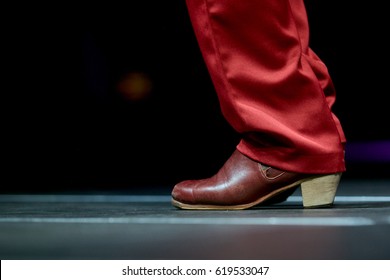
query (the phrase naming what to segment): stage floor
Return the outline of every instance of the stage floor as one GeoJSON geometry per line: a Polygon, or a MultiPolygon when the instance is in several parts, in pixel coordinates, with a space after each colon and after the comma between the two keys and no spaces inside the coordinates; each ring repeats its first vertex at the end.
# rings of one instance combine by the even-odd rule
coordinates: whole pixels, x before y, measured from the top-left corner
{"type": "Polygon", "coordinates": [[[28,260],[75,259],[108,260],[183,259],[253,259],[276,260],[295,259],[300,260],[311,259],[315,260],[370,259],[390,259],[390,180],[342,180],[335,201],[334,208],[314,209],[303,209],[299,190],[290,197],[286,202],[276,205],[237,211],[193,211],[176,209],[170,203],[170,188],[163,187],[154,192],[120,193],[41,194],[37,195],[23,194],[0,194],[0,260],[21,259],[28,260]]]}

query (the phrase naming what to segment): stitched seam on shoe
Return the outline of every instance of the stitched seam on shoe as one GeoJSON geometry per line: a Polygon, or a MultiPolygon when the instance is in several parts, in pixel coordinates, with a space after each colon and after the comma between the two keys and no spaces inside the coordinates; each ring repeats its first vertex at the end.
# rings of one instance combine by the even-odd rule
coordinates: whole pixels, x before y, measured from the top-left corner
{"type": "Polygon", "coordinates": [[[273,167],[268,167],[265,169],[261,168],[263,167],[261,163],[259,163],[261,174],[262,172],[263,177],[269,180],[273,180],[277,179],[286,173],[284,172],[283,172],[279,174],[274,177],[271,177],[267,176],[266,171],[270,169],[271,168],[273,167]]]}

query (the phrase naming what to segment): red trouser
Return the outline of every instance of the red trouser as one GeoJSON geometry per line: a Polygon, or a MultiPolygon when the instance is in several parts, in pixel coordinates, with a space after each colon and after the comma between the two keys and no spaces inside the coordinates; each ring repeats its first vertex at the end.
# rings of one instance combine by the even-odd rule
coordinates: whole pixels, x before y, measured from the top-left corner
{"type": "Polygon", "coordinates": [[[236,131],[243,136],[237,147],[239,151],[251,158],[265,164],[288,171],[308,173],[331,173],[345,171],[344,154],[345,137],[339,120],[330,110],[335,101],[335,91],[326,66],[309,47],[309,31],[306,11],[303,0],[186,0],[190,16],[198,42],[218,96],[223,115],[236,131]]]}

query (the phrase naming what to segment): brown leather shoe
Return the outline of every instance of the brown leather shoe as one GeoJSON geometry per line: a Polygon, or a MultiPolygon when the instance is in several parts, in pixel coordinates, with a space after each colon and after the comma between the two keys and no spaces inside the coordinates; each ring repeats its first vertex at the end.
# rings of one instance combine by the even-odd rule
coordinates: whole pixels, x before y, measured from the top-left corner
{"type": "Polygon", "coordinates": [[[200,180],[188,180],[175,185],[172,191],[172,204],[176,207],[183,209],[212,210],[237,210],[250,208],[259,204],[266,204],[282,202],[300,186],[302,191],[303,206],[312,208],[329,206],[333,205],[336,192],[340,179],[342,173],[314,175],[316,174],[304,174],[282,171],[275,168],[269,167],[252,160],[236,150],[231,156],[220,170],[213,176],[209,178],[200,180]]]}

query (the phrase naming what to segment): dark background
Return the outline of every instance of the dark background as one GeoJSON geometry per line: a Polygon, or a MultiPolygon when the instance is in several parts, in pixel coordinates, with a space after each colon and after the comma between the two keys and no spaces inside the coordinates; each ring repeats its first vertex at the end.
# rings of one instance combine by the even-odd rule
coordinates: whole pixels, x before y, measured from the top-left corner
{"type": "MultiPolygon", "coordinates": [[[[4,9],[7,24],[3,28],[2,37],[4,81],[2,91],[3,120],[2,131],[3,145],[2,192],[95,191],[140,190],[169,188],[181,180],[212,175],[225,161],[234,149],[239,139],[222,117],[217,98],[198,48],[188,16],[184,1],[145,1],[117,3],[112,1],[86,5],[54,2],[49,4],[25,4],[4,9]],[[132,92],[125,92],[117,87],[130,73],[135,73],[133,83],[147,83],[140,97],[132,92]]],[[[338,97],[334,109],[343,124],[349,144],[382,141],[389,141],[388,68],[389,63],[383,2],[340,4],[338,0],[327,1],[306,1],[311,27],[311,47],[327,64],[338,92],[338,97]]],[[[389,161],[362,160],[350,153],[347,146],[347,171],[344,177],[355,179],[388,178],[389,161]]]]}

